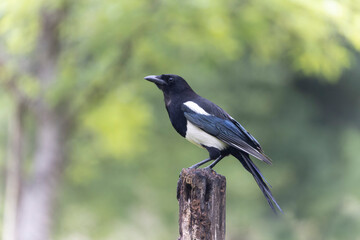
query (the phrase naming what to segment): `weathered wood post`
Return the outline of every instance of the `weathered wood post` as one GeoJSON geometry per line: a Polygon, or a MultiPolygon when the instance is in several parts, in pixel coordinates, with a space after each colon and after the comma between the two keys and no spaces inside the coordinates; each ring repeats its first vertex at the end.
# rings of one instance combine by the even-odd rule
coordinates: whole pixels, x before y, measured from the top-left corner
{"type": "Polygon", "coordinates": [[[209,169],[183,169],[178,182],[177,193],[177,197],[179,204],[179,230],[180,236],[178,240],[225,240],[225,212],[226,178],[209,169]]]}

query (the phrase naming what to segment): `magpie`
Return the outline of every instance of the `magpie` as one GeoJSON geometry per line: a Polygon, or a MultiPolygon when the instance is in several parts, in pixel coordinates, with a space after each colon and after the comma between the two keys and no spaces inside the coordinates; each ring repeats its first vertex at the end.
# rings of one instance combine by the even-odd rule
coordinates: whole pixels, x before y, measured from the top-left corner
{"type": "Polygon", "coordinates": [[[207,168],[211,169],[221,160],[228,155],[232,155],[239,160],[245,169],[251,173],[273,211],[277,213],[276,207],[281,212],[283,211],[277,203],[270,190],[271,185],[266,180],[260,171],[250,158],[250,155],[268,164],[272,164],[270,158],[265,155],[259,143],[243,126],[217,105],[195,93],[185,80],[181,76],[170,74],[164,74],[160,75],[148,75],[144,79],[154,83],[163,92],[165,104],[172,125],[179,134],[196,145],[207,150],[209,154],[208,158],[190,167],[195,169],[208,162],[214,160],[207,168]]]}

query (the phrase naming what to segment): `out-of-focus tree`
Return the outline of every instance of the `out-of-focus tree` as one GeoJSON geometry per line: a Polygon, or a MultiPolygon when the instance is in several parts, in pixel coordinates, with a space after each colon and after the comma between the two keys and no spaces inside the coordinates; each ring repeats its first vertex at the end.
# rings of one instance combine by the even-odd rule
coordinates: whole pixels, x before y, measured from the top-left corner
{"type": "MultiPolygon", "coordinates": [[[[331,80],[336,80],[344,68],[350,67],[353,51],[360,49],[360,16],[357,1],[338,2],[334,1],[254,1],[241,2],[232,0],[222,1],[185,1],[181,3],[170,1],[147,1],[143,0],[125,1],[90,1],[42,0],[20,1],[3,0],[0,4],[0,52],[1,84],[12,101],[11,117],[9,123],[5,205],[3,234],[4,240],[25,239],[50,239],[57,196],[63,177],[66,159],[72,160],[85,154],[86,145],[75,149],[68,144],[89,136],[99,155],[122,159],[138,151],[146,125],[150,118],[146,104],[136,91],[132,80],[142,78],[145,74],[157,72],[194,72],[194,68],[203,73],[210,72],[220,77],[222,73],[213,69],[214,63],[237,63],[242,59],[267,64],[277,62],[287,64],[288,69],[321,76],[331,80]]],[[[71,174],[75,180],[78,172],[71,174]]]]}
{"type": "MultiPolygon", "coordinates": [[[[126,85],[126,75],[124,70],[133,52],[133,42],[138,38],[143,26],[119,30],[113,22],[103,30],[103,21],[107,22],[108,15],[103,12],[96,12],[95,7],[90,10],[83,8],[84,2],[73,3],[66,1],[27,1],[18,2],[6,1],[1,4],[2,18],[0,24],[2,36],[1,59],[2,83],[13,100],[13,116],[10,120],[11,129],[9,133],[5,207],[4,212],[4,226],[3,233],[4,239],[49,239],[53,221],[53,214],[60,183],[62,179],[65,160],[69,157],[66,143],[80,123],[79,118],[111,91],[121,83],[126,85]],[[79,17],[83,22],[76,22],[79,17]]],[[[115,108],[103,108],[97,118],[107,116],[100,121],[88,120],[88,126],[99,130],[115,140],[123,133],[108,128],[115,124],[122,130],[122,124],[135,121],[136,126],[132,128],[132,138],[128,138],[123,146],[128,148],[139,139],[138,133],[146,120],[146,112],[142,114],[131,114],[133,110],[116,97],[110,100],[115,108]]],[[[141,108],[141,100],[131,104],[133,108],[141,108]]],[[[109,142],[105,146],[113,150],[109,142]]],[[[109,11],[111,7],[110,1],[107,6],[109,11]]],[[[94,119],[91,115],[88,119],[94,119]]]]}

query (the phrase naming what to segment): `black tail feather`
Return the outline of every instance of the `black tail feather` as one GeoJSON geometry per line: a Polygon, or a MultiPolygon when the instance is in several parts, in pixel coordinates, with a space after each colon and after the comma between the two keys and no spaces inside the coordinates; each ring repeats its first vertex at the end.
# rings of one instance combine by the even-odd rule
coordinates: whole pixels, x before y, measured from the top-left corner
{"type": "Polygon", "coordinates": [[[270,185],[263,176],[260,171],[252,161],[247,153],[242,152],[236,149],[233,150],[235,151],[231,151],[231,154],[239,160],[247,171],[249,171],[253,176],[259,187],[263,193],[268,203],[274,212],[277,214],[277,212],[276,208],[282,213],[283,213],[282,209],[280,207],[273,196],[269,188],[270,185]]]}

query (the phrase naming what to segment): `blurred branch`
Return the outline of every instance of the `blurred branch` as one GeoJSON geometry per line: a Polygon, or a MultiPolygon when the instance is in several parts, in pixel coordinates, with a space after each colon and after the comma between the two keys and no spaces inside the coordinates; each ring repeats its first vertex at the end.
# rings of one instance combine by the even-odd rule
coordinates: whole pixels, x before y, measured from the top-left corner
{"type": "Polygon", "coordinates": [[[41,100],[42,92],[35,98],[33,98],[28,95],[22,90],[17,81],[19,79],[23,76],[32,75],[39,79],[42,84],[42,90],[44,91],[49,84],[56,78],[57,59],[60,51],[60,45],[58,37],[58,27],[65,15],[66,10],[65,7],[59,10],[57,9],[53,10],[45,9],[41,10],[41,25],[37,44],[32,54],[32,56],[19,59],[7,53],[7,52],[4,48],[0,48],[0,71],[6,72],[5,65],[10,59],[14,59],[16,62],[18,67],[15,73],[6,79],[0,81],[0,85],[7,89],[16,100],[24,104],[31,109],[36,111],[45,106],[45,102],[41,100]]]}
{"type": "MultiPolygon", "coordinates": [[[[130,34],[119,47],[119,51],[122,52],[117,61],[116,60],[112,66],[113,67],[114,65],[116,70],[112,72],[112,74],[103,81],[90,87],[87,91],[86,89],[79,104],[75,105],[66,100],[73,101],[78,93],[79,92],[74,91],[73,96],[70,96],[63,100],[66,102],[61,103],[59,106],[70,105],[70,108],[66,116],[67,121],[75,120],[74,119],[94,106],[100,101],[112,90],[118,85],[119,79],[119,73],[122,70],[117,67],[122,66],[123,68],[131,57],[133,49],[134,42],[142,36],[143,36],[146,31],[151,28],[151,21],[146,21],[136,29],[134,31],[131,35],[130,34]]],[[[153,0],[149,6],[148,11],[154,16],[160,9],[161,5],[158,0],[153,0]]]]}
{"type": "Polygon", "coordinates": [[[18,211],[20,195],[22,186],[23,158],[23,151],[24,133],[23,124],[24,114],[25,110],[24,101],[15,101],[15,108],[14,113],[11,117],[9,124],[8,144],[7,148],[8,154],[6,163],[5,186],[4,213],[3,240],[14,240],[18,239],[17,236],[18,211]]]}
{"type": "MultiPolygon", "coordinates": [[[[40,107],[40,103],[26,94],[18,85],[16,79],[17,79],[21,76],[12,76],[7,80],[1,80],[0,83],[12,96],[15,100],[21,104],[23,104],[30,109],[33,110],[37,111],[40,107]]],[[[0,61],[0,70],[2,69],[2,65],[0,61]]]]}
{"type": "MultiPolygon", "coordinates": [[[[59,33],[59,28],[66,15],[66,10],[64,5],[57,8],[51,8],[45,5],[40,9],[39,30],[37,40],[35,47],[31,55],[23,57],[30,60],[30,74],[34,75],[38,80],[40,87],[40,91],[36,93],[34,106],[37,110],[35,120],[36,128],[34,153],[32,171],[27,180],[22,192],[18,217],[17,234],[19,235],[18,239],[37,240],[45,240],[50,239],[51,231],[53,224],[56,199],[59,185],[62,180],[66,154],[64,148],[67,137],[67,133],[68,129],[62,123],[64,116],[47,98],[47,92],[53,89],[59,79],[58,61],[61,49],[59,33]]],[[[17,81],[11,80],[12,84],[8,84],[9,89],[27,100],[32,100],[27,96],[23,95],[17,90],[20,88],[15,86],[17,81]]]]}
{"type": "Polygon", "coordinates": [[[64,6],[59,9],[51,9],[43,8],[41,11],[41,28],[40,30],[36,48],[34,49],[35,59],[31,61],[33,63],[31,67],[33,71],[35,76],[37,76],[42,83],[42,87],[46,87],[54,81],[56,80],[57,72],[57,63],[60,52],[61,51],[59,35],[59,27],[66,15],[67,8],[64,6]]]}
{"type": "MultiPolygon", "coordinates": [[[[11,76],[7,77],[0,76],[0,78],[4,78],[0,80],[0,86],[7,90],[10,95],[20,104],[22,104],[29,109],[34,111],[37,112],[41,106],[40,102],[36,100],[37,99],[31,97],[25,92],[24,92],[18,84],[17,79],[18,79],[22,78],[20,74],[11,74],[11,76]]],[[[1,57],[3,57],[4,52],[0,51],[0,72],[4,72],[5,73],[7,72],[4,61],[1,57]]]]}
{"type": "MultiPolygon", "coordinates": [[[[119,81],[118,74],[121,71],[115,67],[116,71],[113,71],[111,75],[101,82],[96,84],[87,90],[83,95],[83,100],[77,106],[73,106],[68,113],[66,119],[71,120],[81,115],[81,113],[88,111],[92,107],[96,105],[100,101],[112,90],[116,87],[119,81]]],[[[112,66],[126,66],[127,61],[131,58],[133,48],[133,44],[136,39],[141,36],[146,29],[148,25],[142,25],[130,36],[126,40],[120,47],[121,47],[122,54],[119,56],[118,60],[114,62],[112,66]]],[[[66,99],[74,99],[72,96],[66,99]]],[[[74,94],[78,94],[75,91],[74,94]]],[[[67,102],[62,104],[68,104],[67,102]]]]}

